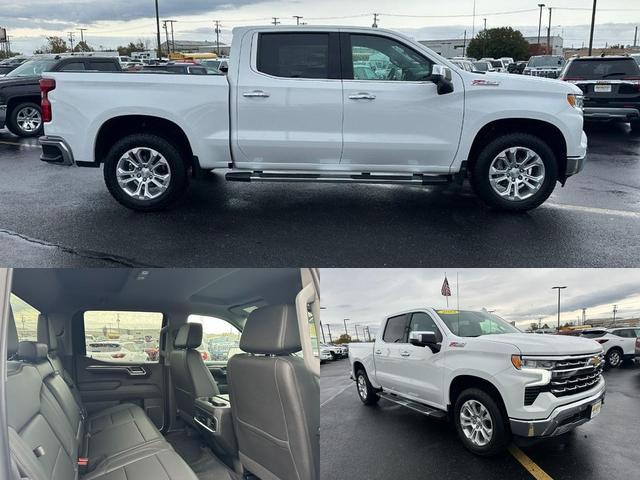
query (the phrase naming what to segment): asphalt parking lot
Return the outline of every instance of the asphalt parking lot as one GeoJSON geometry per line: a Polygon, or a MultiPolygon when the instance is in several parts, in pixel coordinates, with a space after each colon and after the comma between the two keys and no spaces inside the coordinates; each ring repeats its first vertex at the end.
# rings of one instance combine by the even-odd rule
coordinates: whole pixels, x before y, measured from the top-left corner
{"type": "Polygon", "coordinates": [[[536,474],[532,474],[510,453],[491,458],[478,457],[468,452],[459,441],[452,425],[425,416],[382,399],[376,407],[366,407],[359,401],[354,383],[348,379],[349,359],[324,364],[321,368],[321,470],[323,479],[337,478],[366,479],[401,478],[405,480],[433,478],[490,479],[500,478],[527,479],[570,479],[637,478],[637,457],[640,438],[640,364],[633,364],[605,372],[607,391],[605,404],[598,417],[563,436],[543,441],[531,446],[520,445],[517,449],[526,455],[525,462],[536,474]]]}
{"type": "Polygon", "coordinates": [[[0,129],[0,264],[22,267],[37,266],[282,266],[381,266],[535,267],[640,266],[640,136],[630,134],[628,125],[589,125],[589,161],[583,173],[569,180],[566,188],[557,188],[547,204],[527,214],[505,214],[485,208],[467,188],[431,188],[396,186],[226,183],[221,173],[193,183],[184,200],[171,211],[148,214],[133,213],[114,202],[104,186],[101,170],[60,167],[39,162],[40,149],[35,139],[20,139],[0,129]]]}

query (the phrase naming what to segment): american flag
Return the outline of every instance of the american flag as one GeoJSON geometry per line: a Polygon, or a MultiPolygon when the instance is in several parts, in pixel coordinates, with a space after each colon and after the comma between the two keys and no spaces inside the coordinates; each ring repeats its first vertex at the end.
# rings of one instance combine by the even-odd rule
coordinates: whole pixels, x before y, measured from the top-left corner
{"type": "Polygon", "coordinates": [[[451,296],[451,292],[449,284],[447,279],[446,276],[445,277],[441,290],[441,294],[446,297],[451,296]]]}

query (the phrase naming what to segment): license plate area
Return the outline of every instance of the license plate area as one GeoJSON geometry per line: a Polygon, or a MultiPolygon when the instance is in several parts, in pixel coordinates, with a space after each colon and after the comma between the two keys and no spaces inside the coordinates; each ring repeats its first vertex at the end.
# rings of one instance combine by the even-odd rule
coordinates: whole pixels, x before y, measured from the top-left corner
{"type": "Polygon", "coordinates": [[[612,89],[611,85],[609,84],[595,84],[594,87],[594,92],[597,93],[611,93],[612,89]]]}
{"type": "Polygon", "coordinates": [[[600,413],[602,404],[602,402],[601,400],[591,405],[590,417],[591,419],[598,415],[600,413]]]}

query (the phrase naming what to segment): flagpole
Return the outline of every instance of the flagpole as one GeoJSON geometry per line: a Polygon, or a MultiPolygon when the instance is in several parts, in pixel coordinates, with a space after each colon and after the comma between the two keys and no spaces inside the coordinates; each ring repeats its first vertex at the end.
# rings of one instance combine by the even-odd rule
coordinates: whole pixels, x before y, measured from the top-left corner
{"type": "Polygon", "coordinates": [[[459,312],[459,304],[460,306],[459,299],[459,274],[460,273],[456,272],[456,287],[457,305],[457,309],[459,312]]]}
{"type": "MultiPolygon", "coordinates": [[[[448,304],[448,297],[449,296],[445,295],[446,301],[446,305],[448,310],[449,305],[448,304]]],[[[445,271],[445,282],[447,279],[447,275],[445,271]]]]}

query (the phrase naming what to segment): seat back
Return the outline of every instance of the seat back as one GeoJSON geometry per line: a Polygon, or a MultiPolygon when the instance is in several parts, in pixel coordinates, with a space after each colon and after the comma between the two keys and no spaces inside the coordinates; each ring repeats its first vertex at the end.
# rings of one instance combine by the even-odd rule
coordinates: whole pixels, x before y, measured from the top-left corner
{"type": "Polygon", "coordinates": [[[229,360],[227,368],[231,405],[238,443],[240,460],[247,471],[265,480],[315,480],[319,478],[319,384],[313,374],[306,369],[303,359],[290,354],[302,350],[295,307],[291,305],[267,306],[253,311],[247,320],[239,346],[246,354],[235,355],[229,360]]]}
{"type": "Polygon", "coordinates": [[[202,343],[202,325],[197,323],[188,323],[181,326],[174,342],[174,348],[170,354],[170,369],[178,415],[189,424],[194,424],[193,420],[196,398],[209,397],[220,394],[218,388],[211,374],[204,363],[200,352],[195,349],[202,343]]]}

